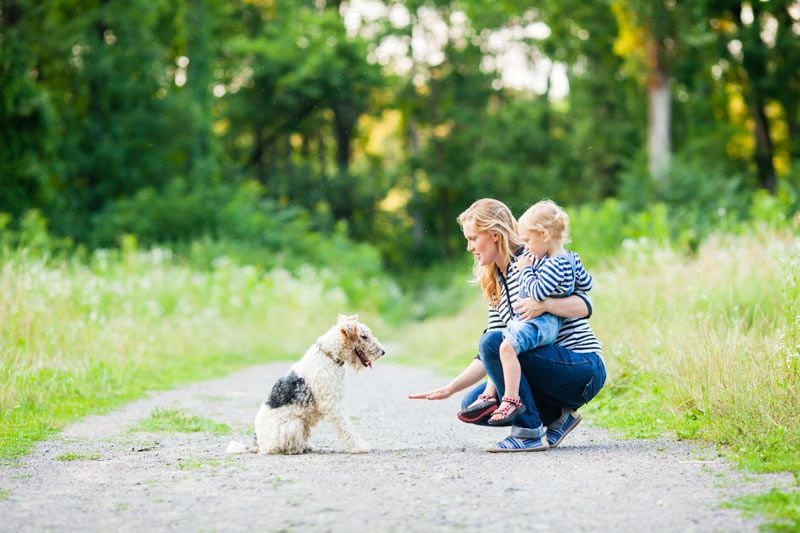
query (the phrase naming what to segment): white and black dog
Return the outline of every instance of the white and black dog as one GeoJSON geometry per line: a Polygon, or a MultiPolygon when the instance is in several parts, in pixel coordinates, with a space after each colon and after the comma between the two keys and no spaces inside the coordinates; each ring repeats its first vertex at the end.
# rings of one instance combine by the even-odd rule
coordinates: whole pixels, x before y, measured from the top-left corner
{"type": "Polygon", "coordinates": [[[371,366],[373,362],[385,354],[385,350],[367,326],[358,321],[358,315],[348,316],[340,315],[337,324],[315,342],[298,362],[292,365],[289,371],[274,384],[268,398],[261,406],[255,418],[255,437],[252,447],[234,441],[229,444],[226,453],[265,453],[298,454],[310,451],[309,440],[311,429],[323,419],[329,420],[345,449],[352,453],[367,453],[370,449],[369,445],[355,433],[353,425],[344,409],[345,375],[345,366],[349,366],[357,371],[371,366]]]}

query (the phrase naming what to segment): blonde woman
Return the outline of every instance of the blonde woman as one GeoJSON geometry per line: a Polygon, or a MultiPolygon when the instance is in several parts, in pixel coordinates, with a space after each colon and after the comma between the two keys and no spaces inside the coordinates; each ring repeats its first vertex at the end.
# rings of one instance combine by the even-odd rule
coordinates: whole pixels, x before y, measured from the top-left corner
{"type": "MultiPolygon", "coordinates": [[[[586,294],[592,289],[592,279],[584,267],[577,253],[563,248],[569,239],[569,216],[558,204],[550,200],[542,200],[530,207],[518,220],[519,235],[530,255],[522,255],[517,262],[517,268],[520,272],[519,299],[530,297],[537,301],[542,301],[549,297],[567,297],[577,290],[586,294]],[[533,260],[537,260],[537,268],[533,268],[533,260]]],[[[505,391],[500,404],[488,420],[488,425],[505,425],[524,412],[525,406],[520,403],[519,386],[521,371],[518,355],[534,348],[554,343],[563,320],[549,313],[545,313],[531,320],[512,319],[503,330],[503,340],[500,347],[500,356],[504,375],[505,391]]],[[[457,415],[463,421],[473,424],[485,416],[486,406],[496,405],[496,390],[490,381],[479,399],[457,415]]]]}
{"type": "MultiPolygon", "coordinates": [[[[518,233],[517,222],[506,205],[495,199],[482,199],[475,202],[457,218],[467,242],[467,250],[476,257],[473,270],[476,281],[489,305],[488,327],[480,339],[477,357],[453,380],[439,389],[409,395],[413,399],[437,400],[446,398],[478,383],[486,374],[502,398],[505,388],[500,349],[503,339],[503,330],[518,315],[521,320],[529,320],[546,312],[564,318],[554,344],[534,348],[517,354],[521,370],[519,389],[520,412],[511,423],[511,435],[487,449],[492,452],[542,451],[559,445],[563,439],[582,420],[575,410],[593,398],[604,384],[606,375],[601,347],[587,321],[591,311],[591,301],[581,290],[566,298],[546,298],[540,302],[531,298],[519,299],[521,276],[520,259],[528,255],[518,233]]],[[[486,383],[471,389],[461,402],[464,409],[472,405],[485,390],[486,383]]],[[[497,405],[497,398],[484,398],[486,405],[485,413],[474,422],[480,425],[488,425],[486,420],[497,405]]],[[[537,267],[538,258],[532,266],[537,267]]]]}

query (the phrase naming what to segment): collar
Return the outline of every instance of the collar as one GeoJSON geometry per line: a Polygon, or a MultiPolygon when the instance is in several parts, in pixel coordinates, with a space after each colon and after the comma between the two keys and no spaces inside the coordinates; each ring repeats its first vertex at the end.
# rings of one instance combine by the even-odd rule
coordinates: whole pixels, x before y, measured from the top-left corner
{"type": "Polygon", "coordinates": [[[319,351],[328,357],[335,363],[339,366],[344,366],[344,362],[329,351],[322,347],[322,345],[317,341],[316,346],[319,351]]]}

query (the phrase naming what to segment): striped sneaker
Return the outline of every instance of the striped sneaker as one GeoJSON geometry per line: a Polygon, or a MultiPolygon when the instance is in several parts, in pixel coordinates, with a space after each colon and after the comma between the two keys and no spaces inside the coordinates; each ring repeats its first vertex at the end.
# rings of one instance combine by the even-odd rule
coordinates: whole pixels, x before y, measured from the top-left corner
{"type": "Polygon", "coordinates": [[[554,422],[552,426],[548,426],[546,436],[550,448],[554,448],[558,446],[568,434],[570,432],[581,422],[582,418],[580,414],[574,411],[565,411],[559,419],[554,422]]]}
{"type": "Polygon", "coordinates": [[[492,446],[488,447],[485,451],[492,452],[524,452],[543,451],[548,449],[548,443],[544,437],[533,439],[522,438],[510,436],[496,443],[492,446]]]}

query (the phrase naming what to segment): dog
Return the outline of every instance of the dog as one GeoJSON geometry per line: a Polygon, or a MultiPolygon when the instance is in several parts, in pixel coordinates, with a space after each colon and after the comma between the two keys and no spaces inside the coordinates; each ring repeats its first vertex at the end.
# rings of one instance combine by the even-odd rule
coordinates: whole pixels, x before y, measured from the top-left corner
{"type": "Polygon", "coordinates": [[[254,441],[250,446],[234,441],[229,444],[226,453],[300,454],[312,451],[308,443],[312,428],[324,418],[330,421],[343,447],[350,453],[366,453],[370,451],[370,445],[358,436],[344,408],[345,376],[345,367],[352,367],[356,372],[371,367],[373,362],[385,355],[385,349],[367,326],[359,322],[357,315],[349,316],[339,315],[336,325],[317,339],[300,360],[291,366],[290,370],[275,382],[267,399],[261,406],[255,418],[255,430],[254,441]]]}

